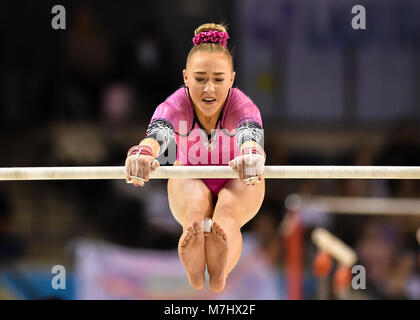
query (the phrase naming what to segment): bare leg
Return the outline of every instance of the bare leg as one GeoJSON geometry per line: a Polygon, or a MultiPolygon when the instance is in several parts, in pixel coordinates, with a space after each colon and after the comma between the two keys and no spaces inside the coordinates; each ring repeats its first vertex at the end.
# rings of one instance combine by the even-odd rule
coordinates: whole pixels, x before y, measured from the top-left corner
{"type": "Polygon", "coordinates": [[[174,217],[183,227],[183,231],[178,244],[178,252],[187,274],[191,286],[196,289],[201,289],[205,283],[205,255],[204,236],[201,227],[202,219],[211,217],[213,213],[213,197],[211,192],[201,180],[197,179],[169,179],[168,184],[168,199],[171,210],[174,217]]]}
{"type": "Polygon", "coordinates": [[[247,186],[238,179],[235,179],[228,182],[225,186],[219,193],[213,216],[213,227],[211,233],[206,234],[205,248],[207,265],[210,277],[210,288],[218,293],[224,289],[227,276],[237,263],[240,257],[242,249],[242,242],[241,227],[254,217],[261,206],[264,197],[265,189],[265,181],[254,186],[247,186]]]}

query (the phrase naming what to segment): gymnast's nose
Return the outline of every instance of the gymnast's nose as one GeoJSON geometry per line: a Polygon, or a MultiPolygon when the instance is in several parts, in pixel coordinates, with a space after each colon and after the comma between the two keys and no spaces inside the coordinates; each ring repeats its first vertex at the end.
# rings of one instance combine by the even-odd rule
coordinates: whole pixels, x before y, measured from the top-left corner
{"type": "Polygon", "coordinates": [[[213,82],[211,81],[207,81],[206,85],[204,87],[204,92],[207,93],[213,93],[215,88],[213,82]]]}

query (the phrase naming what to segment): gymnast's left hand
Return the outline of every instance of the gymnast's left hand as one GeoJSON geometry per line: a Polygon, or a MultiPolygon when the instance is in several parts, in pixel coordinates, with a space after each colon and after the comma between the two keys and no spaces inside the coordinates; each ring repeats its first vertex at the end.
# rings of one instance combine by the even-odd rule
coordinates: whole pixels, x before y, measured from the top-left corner
{"type": "Polygon", "coordinates": [[[262,177],[264,169],[265,159],[263,155],[256,153],[245,153],[245,154],[238,156],[229,162],[230,167],[238,172],[240,180],[247,185],[255,185],[255,183],[262,183],[262,177]]]}

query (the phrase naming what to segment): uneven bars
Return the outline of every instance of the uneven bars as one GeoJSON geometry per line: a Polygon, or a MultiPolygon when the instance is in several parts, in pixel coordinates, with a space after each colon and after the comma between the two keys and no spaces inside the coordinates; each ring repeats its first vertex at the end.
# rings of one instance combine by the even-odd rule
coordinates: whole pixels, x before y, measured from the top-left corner
{"type": "Polygon", "coordinates": [[[312,240],[318,247],[326,252],[333,257],[342,264],[348,267],[352,267],[356,263],[357,259],[357,255],[353,249],[351,248],[341,240],[325,229],[321,227],[314,229],[311,235],[312,240]]]}
{"type": "Polygon", "coordinates": [[[320,196],[303,196],[297,195],[295,202],[299,201],[299,206],[304,209],[315,210],[332,212],[336,214],[349,214],[372,215],[420,215],[420,200],[411,198],[400,198],[396,199],[384,198],[352,197],[320,196]]]}
{"type": "MultiPolygon", "coordinates": [[[[263,178],[276,179],[420,179],[420,167],[410,166],[265,166],[263,178]]],[[[96,179],[125,179],[125,170],[123,166],[111,166],[105,167],[92,166],[88,167],[20,167],[0,168],[0,181],[11,180],[73,180],[96,179]]],[[[161,166],[156,171],[151,173],[150,179],[187,178],[238,178],[237,172],[228,166],[224,165],[222,166],[161,166]]]]}

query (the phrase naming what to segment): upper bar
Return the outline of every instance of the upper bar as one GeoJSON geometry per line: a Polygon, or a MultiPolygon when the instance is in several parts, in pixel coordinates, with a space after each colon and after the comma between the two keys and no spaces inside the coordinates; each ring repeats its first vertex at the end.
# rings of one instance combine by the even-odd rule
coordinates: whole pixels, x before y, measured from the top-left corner
{"type": "MultiPolygon", "coordinates": [[[[416,166],[265,166],[263,178],[276,179],[420,179],[420,167],[416,166]]],[[[126,179],[124,166],[91,166],[89,167],[30,167],[8,168],[0,168],[0,181],[11,180],[74,180],[97,179],[126,179]]],[[[238,178],[238,173],[228,166],[161,166],[156,171],[151,173],[150,179],[187,178],[238,178]]]]}

